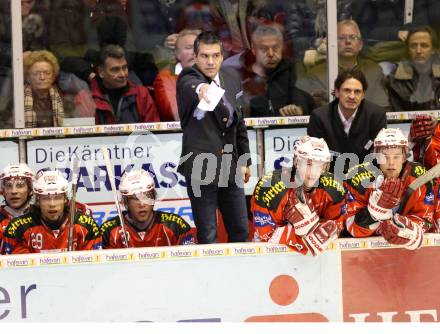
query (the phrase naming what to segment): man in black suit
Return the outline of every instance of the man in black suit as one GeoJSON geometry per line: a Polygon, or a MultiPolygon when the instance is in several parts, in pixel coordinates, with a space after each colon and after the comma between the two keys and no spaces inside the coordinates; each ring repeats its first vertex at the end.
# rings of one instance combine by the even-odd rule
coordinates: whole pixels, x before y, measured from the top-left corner
{"type": "Polygon", "coordinates": [[[217,242],[217,208],[221,211],[230,242],[243,242],[247,240],[248,234],[247,214],[243,183],[248,181],[250,176],[250,157],[248,137],[239,101],[242,95],[239,78],[235,72],[220,68],[223,60],[223,47],[219,38],[213,32],[203,32],[194,41],[195,65],[182,71],[177,82],[177,101],[183,134],[181,160],[178,171],[185,176],[194,219],[197,230],[198,243],[204,244],[217,242]],[[208,87],[213,82],[227,91],[212,111],[205,111],[198,107],[200,101],[209,102],[208,87]]]}
{"type": "Polygon", "coordinates": [[[337,177],[342,177],[342,172],[346,172],[349,166],[364,162],[366,155],[372,152],[374,139],[382,128],[386,128],[386,113],[383,108],[371,102],[365,100],[365,95],[368,85],[364,74],[360,70],[352,69],[341,72],[335,80],[335,93],[336,99],[327,105],[314,110],[310,117],[307,132],[308,136],[322,138],[326,141],[333,156],[331,169],[340,165],[335,163],[335,158],[338,158],[341,154],[348,153],[355,154],[358,160],[342,161],[340,167],[343,167],[343,171],[334,168],[334,172],[337,177]]]}

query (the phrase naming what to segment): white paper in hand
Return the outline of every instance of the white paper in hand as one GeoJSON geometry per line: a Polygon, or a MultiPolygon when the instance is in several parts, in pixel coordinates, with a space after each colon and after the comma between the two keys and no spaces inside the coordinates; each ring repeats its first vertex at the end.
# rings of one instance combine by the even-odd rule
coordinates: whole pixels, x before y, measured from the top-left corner
{"type": "Polygon", "coordinates": [[[197,108],[200,109],[204,111],[213,111],[218,104],[220,100],[223,96],[225,92],[225,90],[220,87],[216,85],[214,81],[213,80],[209,86],[207,93],[207,96],[210,102],[211,103],[207,103],[203,98],[198,104],[197,108]]]}

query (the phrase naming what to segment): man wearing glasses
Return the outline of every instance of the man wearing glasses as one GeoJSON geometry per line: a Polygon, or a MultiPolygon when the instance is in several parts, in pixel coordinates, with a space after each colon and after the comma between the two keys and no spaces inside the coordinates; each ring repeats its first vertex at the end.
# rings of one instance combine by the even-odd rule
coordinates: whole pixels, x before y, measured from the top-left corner
{"type": "MultiPolygon", "coordinates": [[[[363,48],[363,42],[359,28],[356,22],[352,20],[345,20],[338,22],[337,26],[338,42],[338,61],[339,71],[355,69],[363,72],[370,88],[366,95],[367,100],[373,100],[380,106],[385,107],[389,106],[388,98],[383,85],[383,74],[380,66],[374,62],[361,56],[361,52],[363,48]]],[[[311,92],[317,105],[321,106],[327,102],[327,94],[328,90],[327,81],[327,63],[323,62],[316,65],[308,70],[309,78],[303,83],[309,87],[302,87],[299,80],[298,86],[302,89],[311,92]]]]}
{"type": "Polygon", "coordinates": [[[347,171],[349,164],[352,166],[358,163],[362,163],[366,155],[372,152],[373,143],[374,139],[382,128],[386,128],[386,113],[383,108],[371,102],[365,100],[365,95],[368,85],[365,76],[361,71],[353,69],[341,72],[335,80],[335,93],[336,99],[327,105],[314,110],[311,114],[307,130],[307,134],[313,137],[322,138],[326,141],[333,156],[333,162],[331,166],[337,179],[342,178],[342,173],[347,171]],[[350,153],[355,154],[348,160],[342,161],[335,166],[335,159],[345,153],[350,153]]]}

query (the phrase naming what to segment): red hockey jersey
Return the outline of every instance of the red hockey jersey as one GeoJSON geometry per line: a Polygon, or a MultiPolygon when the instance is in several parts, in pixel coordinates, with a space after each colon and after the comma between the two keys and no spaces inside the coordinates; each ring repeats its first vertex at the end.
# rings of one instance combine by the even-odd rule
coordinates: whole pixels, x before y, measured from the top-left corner
{"type": "MultiPolygon", "coordinates": [[[[366,163],[353,167],[348,171],[347,178],[345,185],[348,191],[347,202],[347,212],[346,227],[349,233],[355,237],[365,237],[377,235],[377,229],[371,226],[378,226],[368,212],[368,207],[369,197],[374,190],[373,184],[377,177],[381,174],[379,169],[370,163],[366,163]]],[[[433,183],[428,183],[412,193],[405,205],[401,214],[409,219],[414,223],[421,225],[425,233],[433,227],[434,191],[433,183]]],[[[419,176],[423,175],[427,171],[420,163],[406,162],[399,177],[404,183],[405,190],[412,181],[419,176]]],[[[398,206],[393,209],[393,212],[397,212],[398,206]]]]}
{"type": "MultiPolygon", "coordinates": [[[[290,181],[291,174],[291,170],[287,169],[281,171],[276,171],[268,173],[260,179],[255,188],[251,201],[251,209],[253,217],[253,231],[254,229],[253,241],[258,241],[267,242],[272,236],[277,228],[288,224],[283,219],[283,210],[287,202],[289,193],[296,190],[289,187],[284,180],[290,181]]],[[[345,212],[345,191],[342,185],[334,179],[333,174],[329,173],[324,173],[319,180],[319,185],[310,192],[305,194],[306,199],[310,208],[313,208],[319,217],[321,222],[329,220],[336,220],[341,230],[343,226],[343,220],[345,212]]],[[[291,243],[295,245],[293,249],[305,255],[308,250],[301,237],[295,235],[294,239],[291,243]]]]}
{"type": "MultiPolygon", "coordinates": [[[[38,208],[34,208],[31,212],[25,215],[15,218],[9,223],[4,232],[4,249],[7,254],[35,253],[50,252],[60,252],[67,251],[68,247],[69,225],[69,217],[64,221],[58,230],[52,230],[43,222],[40,216],[40,212],[38,208]]],[[[91,216],[84,215],[77,212],[75,218],[73,233],[73,250],[79,251],[82,250],[91,250],[100,249],[102,240],[99,227],[91,216]]]]}
{"type": "MultiPolygon", "coordinates": [[[[175,214],[166,212],[156,211],[153,222],[147,231],[141,232],[136,231],[125,219],[125,226],[128,243],[128,247],[148,247],[167,246],[191,244],[195,244],[195,236],[191,230],[191,226],[181,217],[175,214]]],[[[103,241],[103,248],[107,248],[111,249],[118,248],[126,248],[119,216],[118,216],[102,224],[101,230],[103,241]]]]}

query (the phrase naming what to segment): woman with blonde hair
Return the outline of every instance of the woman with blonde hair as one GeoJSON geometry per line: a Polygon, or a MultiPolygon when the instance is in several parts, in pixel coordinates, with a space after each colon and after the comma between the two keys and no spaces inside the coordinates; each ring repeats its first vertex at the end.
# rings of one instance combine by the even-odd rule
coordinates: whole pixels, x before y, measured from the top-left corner
{"type": "Polygon", "coordinates": [[[26,127],[55,127],[63,125],[64,113],[63,99],[60,94],[60,91],[55,82],[60,70],[58,62],[55,56],[49,51],[43,50],[41,51],[35,51],[27,53],[24,58],[24,72],[26,81],[24,89],[24,100],[25,122],[26,127]]]}

